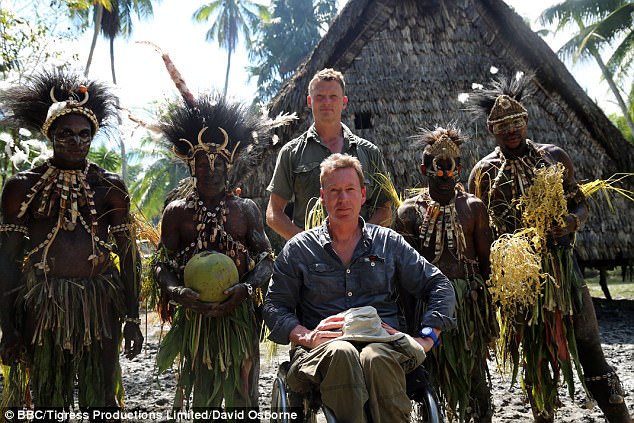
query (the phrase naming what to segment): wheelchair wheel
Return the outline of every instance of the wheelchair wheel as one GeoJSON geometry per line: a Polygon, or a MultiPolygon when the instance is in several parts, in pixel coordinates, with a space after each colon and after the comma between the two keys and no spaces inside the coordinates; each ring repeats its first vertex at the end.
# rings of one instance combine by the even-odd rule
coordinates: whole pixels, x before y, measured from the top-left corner
{"type": "Polygon", "coordinates": [[[421,401],[413,403],[410,421],[413,423],[440,423],[444,422],[443,416],[436,400],[436,394],[432,391],[429,390],[423,394],[421,401]]]}
{"type": "Polygon", "coordinates": [[[421,366],[412,372],[406,375],[408,396],[412,401],[412,409],[410,421],[418,423],[444,423],[444,418],[439,403],[437,394],[433,386],[429,380],[427,370],[421,366]]]}
{"type": "Polygon", "coordinates": [[[273,416],[270,420],[270,423],[290,423],[288,419],[285,417],[285,413],[290,409],[286,388],[284,382],[279,375],[274,379],[271,396],[271,411],[273,416]],[[281,418],[277,417],[281,415],[281,418]]]}
{"type": "MultiPolygon", "coordinates": [[[[317,423],[317,419],[316,412],[311,405],[310,396],[303,397],[288,390],[286,383],[286,375],[290,366],[290,362],[284,362],[279,365],[277,377],[274,380],[271,395],[271,416],[270,423],[317,423]],[[298,415],[298,419],[293,419],[289,417],[291,411],[296,411],[303,410],[302,414],[298,415]]],[[[326,420],[330,423],[332,421],[326,420]]]]}

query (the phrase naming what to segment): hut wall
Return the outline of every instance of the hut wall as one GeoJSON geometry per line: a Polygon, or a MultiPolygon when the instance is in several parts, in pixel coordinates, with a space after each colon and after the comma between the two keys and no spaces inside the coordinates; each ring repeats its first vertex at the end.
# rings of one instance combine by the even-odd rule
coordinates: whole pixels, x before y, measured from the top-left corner
{"type": "MultiPolygon", "coordinates": [[[[539,143],[552,143],[566,149],[575,164],[577,180],[586,181],[608,177],[616,172],[631,171],[618,165],[605,148],[588,129],[588,122],[581,122],[570,105],[570,98],[563,98],[557,85],[549,82],[556,77],[546,72],[566,72],[558,77],[572,79],[563,66],[554,70],[534,63],[518,46],[515,35],[507,33],[513,24],[499,25],[500,15],[494,14],[491,4],[497,1],[471,0],[438,1],[434,0],[401,0],[396,7],[392,1],[363,1],[367,9],[376,10],[366,23],[371,29],[361,27],[362,17],[351,15],[348,32],[338,28],[342,35],[326,37],[285,92],[274,113],[298,111],[301,121],[279,133],[284,143],[300,133],[310,124],[310,113],[305,103],[307,85],[314,72],[326,66],[332,66],[344,73],[349,101],[343,120],[357,134],[375,143],[383,151],[389,171],[398,191],[425,185],[424,177],[417,171],[421,153],[410,137],[424,127],[444,126],[451,121],[461,127],[470,140],[463,148],[463,164],[462,178],[465,183],[469,173],[475,162],[492,151],[495,146],[494,138],[487,132],[485,116],[475,120],[464,111],[464,104],[459,101],[459,94],[471,92],[474,84],[485,84],[494,76],[491,72],[492,66],[504,74],[512,74],[517,71],[536,72],[535,94],[524,102],[529,111],[529,137],[539,143]],[[319,50],[333,53],[319,56],[319,50]],[[374,3],[382,7],[372,9],[374,3]]],[[[591,219],[577,237],[577,254],[586,261],[633,257],[632,214],[622,199],[613,199],[619,213],[612,212],[605,201],[597,196],[597,201],[591,201],[591,219]]],[[[278,145],[271,152],[263,171],[254,176],[250,195],[265,208],[268,195],[263,191],[271,177],[278,145]]],[[[344,11],[353,14],[362,14],[358,9],[344,11]]]]}

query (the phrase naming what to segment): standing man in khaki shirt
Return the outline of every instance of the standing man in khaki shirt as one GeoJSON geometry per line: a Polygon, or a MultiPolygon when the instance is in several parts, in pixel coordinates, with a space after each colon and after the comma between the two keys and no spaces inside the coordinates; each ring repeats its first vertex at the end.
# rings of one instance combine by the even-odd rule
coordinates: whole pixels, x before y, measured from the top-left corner
{"type": "Polygon", "coordinates": [[[306,213],[319,198],[320,181],[319,183],[320,164],[324,159],[334,153],[345,153],[357,157],[362,164],[368,196],[368,200],[361,210],[361,216],[369,222],[386,226],[390,226],[392,214],[391,201],[375,180],[377,174],[388,175],[382,153],[374,144],[353,134],[348,127],[341,122],[341,115],[348,102],[343,75],[339,72],[328,68],[318,72],[310,82],[307,103],[312,111],[314,122],[308,130],[285,145],[278,155],[273,177],[267,189],[271,194],[266,212],[266,222],[276,232],[287,240],[304,230],[306,213]],[[285,207],[291,200],[294,204],[293,215],[290,219],[285,213],[285,207]]]}

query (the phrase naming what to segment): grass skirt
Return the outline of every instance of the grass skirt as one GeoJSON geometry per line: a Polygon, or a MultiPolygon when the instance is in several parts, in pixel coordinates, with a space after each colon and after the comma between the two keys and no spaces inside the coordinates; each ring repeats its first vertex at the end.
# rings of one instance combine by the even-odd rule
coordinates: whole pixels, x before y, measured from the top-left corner
{"type": "MultiPolygon", "coordinates": [[[[101,341],[120,337],[120,326],[112,327],[112,322],[117,321],[124,314],[123,287],[118,272],[114,271],[89,278],[65,278],[47,277],[29,268],[26,275],[26,285],[18,303],[19,317],[18,321],[23,323],[21,331],[32,338],[26,340],[28,354],[24,361],[6,370],[11,375],[8,392],[3,393],[3,405],[18,406],[29,403],[28,387],[30,386],[36,407],[74,407],[73,390],[77,380],[79,388],[79,407],[102,407],[106,405],[104,382],[102,348],[101,341]],[[112,312],[116,315],[116,320],[112,319],[112,312]]],[[[115,392],[120,403],[123,399],[120,369],[116,362],[115,392]]]]}
{"type": "MultiPolygon", "coordinates": [[[[456,294],[456,310],[457,328],[443,332],[441,337],[442,343],[428,354],[424,365],[430,372],[435,384],[439,389],[441,398],[445,404],[450,421],[456,420],[460,422],[468,421],[474,406],[471,397],[474,379],[489,386],[486,369],[486,359],[489,355],[488,346],[497,337],[498,329],[496,317],[486,285],[480,276],[476,275],[472,281],[461,279],[451,280],[456,294]]],[[[480,410],[485,413],[490,410],[480,410]]]]}
{"type": "Polygon", "coordinates": [[[219,407],[223,405],[228,408],[235,407],[257,407],[257,381],[259,374],[258,332],[250,300],[244,301],[233,313],[225,317],[207,317],[179,306],[175,310],[171,328],[161,343],[157,359],[159,372],[163,372],[172,366],[178,356],[178,377],[177,390],[173,406],[178,409],[190,404],[189,399],[193,391],[192,407],[219,407]]]}
{"type": "MultiPolygon", "coordinates": [[[[499,356],[505,362],[511,364],[513,382],[521,366],[523,371],[524,388],[539,413],[549,417],[559,404],[558,393],[558,386],[562,377],[571,398],[574,398],[574,368],[580,380],[584,380],[578,354],[573,325],[573,314],[581,307],[581,289],[585,282],[577,269],[571,247],[550,247],[542,259],[542,269],[549,276],[543,281],[541,293],[534,305],[522,316],[517,316],[512,320],[500,315],[501,331],[499,356]]],[[[589,394],[582,381],[584,391],[589,394]]]]}

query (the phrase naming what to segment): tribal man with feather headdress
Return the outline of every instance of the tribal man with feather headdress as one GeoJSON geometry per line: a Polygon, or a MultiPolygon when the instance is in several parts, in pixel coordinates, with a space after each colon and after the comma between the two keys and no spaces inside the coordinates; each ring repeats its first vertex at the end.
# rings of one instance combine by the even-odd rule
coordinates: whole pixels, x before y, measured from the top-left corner
{"type": "MultiPolygon", "coordinates": [[[[450,419],[462,422],[490,422],[493,414],[487,368],[488,345],[497,335],[497,326],[489,292],[485,284],[490,272],[489,255],[492,238],[486,207],[480,199],[466,192],[459,182],[462,165],[460,150],[465,138],[455,124],[449,124],[446,128],[438,127],[432,130],[425,130],[414,138],[423,149],[420,170],[428,179],[428,186],[417,195],[403,202],[398,211],[395,228],[412,246],[437,267],[451,280],[457,297],[456,317],[458,322],[457,330],[444,331],[441,344],[428,353],[426,364],[448,408],[450,419]]],[[[422,303],[413,304],[406,295],[401,297],[406,314],[415,311],[422,303]]],[[[411,328],[417,332],[421,328],[411,328]]]]}
{"type": "Polygon", "coordinates": [[[20,406],[29,393],[21,391],[27,382],[18,376],[30,375],[30,386],[35,407],[74,407],[73,390],[78,382],[80,407],[114,407],[122,405],[123,395],[118,357],[121,323],[124,322],[125,354],[130,359],[140,352],[143,340],[139,327],[136,254],[133,229],[131,224],[129,195],[121,178],[88,161],[87,156],[91,142],[98,131],[111,136],[118,122],[117,99],[106,85],[97,81],[88,81],[73,73],[56,70],[37,74],[24,83],[2,92],[0,100],[7,123],[42,133],[52,143],[53,156],[42,165],[17,174],[8,180],[2,192],[2,223],[0,227],[0,276],[2,340],[0,351],[3,363],[11,366],[12,375],[5,382],[4,400],[11,405],[20,406]],[[118,266],[113,259],[115,253],[118,257],[118,266]]]}
{"type": "MultiPolygon", "coordinates": [[[[172,310],[163,309],[163,317],[172,320],[172,326],[161,345],[158,357],[159,371],[167,370],[180,355],[178,388],[174,406],[179,408],[188,403],[193,390],[192,407],[258,407],[259,349],[259,324],[254,310],[272,274],[273,261],[271,245],[264,231],[260,210],[252,200],[240,197],[236,189],[241,177],[246,177],[251,163],[270,143],[269,129],[275,125],[252,114],[242,105],[217,94],[204,94],[196,98],[191,95],[166,54],[162,56],[182,95],[181,100],[169,105],[160,125],[163,134],[172,143],[174,154],[185,162],[191,173],[188,189],[181,189],[180,196],[166,205],[161,224],[161,248],[155,262],[155,276],[163,297],[177,306],[172,310]],[[220,302],[203,302],[199,292],[185,286],[185,268],[192,258],[212,251],[230,257],[239,276],[239,282],[224,291],[228,298],[220,302]]],[[[209,273],[212,284],[219,276],[209,273]]]]}
{"type": "MultiPolygon", "coordinates": [[[[631,422],[623,397],[624,393],[615,370],[607,364],[601,346],[598,326],[591,297],[573,253],[574,235],[588,218],[587,202],[576,180],[572,161],[564,150],[552,144],[538,144],[528,138],[528,111],[520,101],[531,93],[531,76],[520,74],[512,78],[498,78],[489,88],[476,91],[469,98],[470,108],[477,116],[487,115],[487,126],[497,143],[496,149],[476,164],[469,177],[469,189],[487,204],[497,242],[516,235],[529,234],[537,259],[538,273],[532,300],[524,307],[500,308],[503,357],[511,360],[514,374],[522,362],[524,383],[536,422],[552,422],[558,402],[557,384],[562,376],[570,394],[574,394],[573,363],[587,391],[597,401],[609,422],[631,422]],[[513,308],[522,313],[513,316],[513,308]]],[[[515,266],[501,266],[499,277],[493,278],[498,272],[492,259],[492,280],[504,281],[503,275],[512,273],[515,266]]],[[[522,281],[509,281],[509,293],[522,281]]],[[[528,262],[517,263],[517,268],[527,268],[528,262]]],[[[491,285],[495,297],[496,285],[491,285]]]]}

